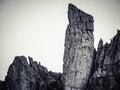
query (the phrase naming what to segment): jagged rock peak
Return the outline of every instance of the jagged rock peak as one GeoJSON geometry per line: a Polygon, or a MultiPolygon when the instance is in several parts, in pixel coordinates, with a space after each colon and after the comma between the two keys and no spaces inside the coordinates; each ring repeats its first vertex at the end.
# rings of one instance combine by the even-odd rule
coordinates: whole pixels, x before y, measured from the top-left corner
{"type": "Polygon", "coordinates": [[[120,30],[118,29],[117,28],[117,33],[120,33],[120,30]]]}
{"type": "Polygon", "coordinates": [[[118,29],[117,33],[111,41],[110,43],[107,43],[103,45],[101,39],[100,41],[98,47],[99,45],[99,49],[97,51],[95,58],[95,60],[92,60],[95,62],[93,66],[97,66],[95,67],[95,71],[91,74],[94,75],[90,77],[89,82],[88,88],[90,88],[87,90],[120,90],[120,32],[118,29]]]}
{"type": "Polygon", "coordinates": [[[29,65],[25,56],[16,56],[13,62],[9,67],[7,75],[5,79],[5,81],[1,82],[0,83],[0,90],[63,90],[63,88],[61,78],[62,74],[60,73],[49,72],[46,67],[45,67],[40,64],[39,64],[30,57],[28,57],[29,61],[29,65]]]}
{"type": "Polygon", "coordinates": [[[68,9],[68,14],[69,24],[72,25],[80,25],[85,26],[83,27],[88,29],[86,30],[92,30],[93,32],[94,28],[93,23],[94,21],[92,16],[86,13],[79,9],[75,6],[73,4],[69,4],[68,9]]]}
{"type": "Polygon", "coordinates": [[[118,38],[120,37],[120,30],[117,29],[117,34],[114,36],[118,38]]]}
{"type": "Polygon", "coordinates": [[[16,63],[25,64],[27,65],[28,64],[27,59],[25,56],[16,56],[13,62],[13,64],[18,64],[16,63]]]}
{"type": "Polygon", "coordinates": [[[98,45],[98,49],[102,48],[103,46],[103,40],[101,38],[98,45]]]}
{"type": "Polygon", "coordinates": [[[68,11],[72,10],[72,11],[81,13],[85,13],[83,14],[81,14],[79,15],[86,16],[85,14],[88,14],[86,15],[89,16],[93,18],[93,16],[89,14],[86,13],[78,8],[74,5],[70,3],[68,6],[68,11]]]}

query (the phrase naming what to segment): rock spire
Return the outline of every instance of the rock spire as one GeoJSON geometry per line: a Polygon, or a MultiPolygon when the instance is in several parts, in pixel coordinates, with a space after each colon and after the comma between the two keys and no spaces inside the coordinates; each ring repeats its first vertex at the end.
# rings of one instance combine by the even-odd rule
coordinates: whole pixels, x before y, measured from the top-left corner
{"type": "Polygon", "coordinates": [[[63,79],[65,90],[82,90],[86,88],[85,86],[86,86],[90,73],[92,64],[92,62],[94,54],[94,37],[93,35],[94,27],[93,23],[94,21],[92,16],[82,11],[75,6],[71,4],[70,3],[68,9],[68,13],[69,25],[67,27],[65,39],[65,46],[64,57],[63,62],[64,60],[63,71],[63,79]]]}
{"type": "Polygon", "coordinates": [[[68,15],[69,23],[66,31],[65,42],[64,58],[63,61],[64,61],[63,68],[63,74],[61,73],[57,73],[50,71],[48,71],[46,67],[42,66],[39,62],[39,64],[30,57],[28,57],[29,63],[27,62],[27,58],[23,56],[16,56],[13,62],[9,67],[7,75],[5,79],[5,81],[0,81],[0,90],[120,90],[120,32],[118,29],[117,33],[111,41],[112,42],[103,44],[103,40],[101,39],[100,39],[97,50],[94,49],[94,37],[93,35],[94,27],[93,23],[94,21],[92,16],[82,11],[75,6],[71,4],[69,4],[68,11],[68,15]]]}
{"type": "Polygon", "coordinates": [[[97,50],[93,65],[92,73],[89,80],[88,84],[88,88],[90,88],[87,90],[120,90],[120,32],[119,29],[117,33],[114,37],[109,44],[107,43],[103,45],[103,41],[101,39],[98,45],[98,50],[97,50]]]}

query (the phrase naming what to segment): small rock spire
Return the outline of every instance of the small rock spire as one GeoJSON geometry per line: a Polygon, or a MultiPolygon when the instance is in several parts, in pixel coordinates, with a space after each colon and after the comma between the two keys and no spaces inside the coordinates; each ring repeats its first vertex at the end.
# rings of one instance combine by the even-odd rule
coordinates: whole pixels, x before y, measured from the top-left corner
{"type": "Polygon", "coordinates": [[[102,38],[101,38],[98,45],[98,49],[99,49],[103,47],[103,42],[102,38]]]}

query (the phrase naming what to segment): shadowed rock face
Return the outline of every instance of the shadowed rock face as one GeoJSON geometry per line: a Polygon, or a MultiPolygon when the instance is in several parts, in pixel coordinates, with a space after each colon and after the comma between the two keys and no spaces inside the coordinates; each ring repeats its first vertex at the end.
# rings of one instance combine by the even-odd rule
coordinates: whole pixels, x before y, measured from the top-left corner
{"type": "Polygon", "coordinates": [[[7,76],[6,77],[5,82],[4,82],[0,85],[8,86],[8,88],[2,87],[5,88],[1,90],[63,90],[63,88],[61,78],[62,74],[60,73],[54,73],[50,71],[49,73],[47,69],[48,68],[46,68],[39,63],[39,65],[37,62],[33,61],[33,60],[30,56],[29,59],[29,65],[26,58],[27,57],[21,56],[17,56],[12,64],[10,65],[7,76]]]}
{"type": "Polygon", "coordinates": [[[69,24],[66,31],[65,44],[64,58],[63,73],[63,80],[65,88],[65,90],[81,90],[85,89],[86,83],[87,85],[88,78],[90,74],[92,63],[93,58],[94,54],[94,43],[93,30],[94,32],[93,23],[93,17],[91,15],[87,14],[84,12],[75,7],[74,5],[70,4],[69,3],[68,14],[69,24]]]}
{"type": "Polygon", "coordinates": [[[109,44],[107,42],[104,46],[103,43],[103,42],[101,39],[99,42],[98,48],[97,50],[95,59],[93,64],[92,75],[90,77],[88,86],[89,88],[89,90],[120,90],[120,32],[119,29],[116,35],[111,41],[109,44]]]}

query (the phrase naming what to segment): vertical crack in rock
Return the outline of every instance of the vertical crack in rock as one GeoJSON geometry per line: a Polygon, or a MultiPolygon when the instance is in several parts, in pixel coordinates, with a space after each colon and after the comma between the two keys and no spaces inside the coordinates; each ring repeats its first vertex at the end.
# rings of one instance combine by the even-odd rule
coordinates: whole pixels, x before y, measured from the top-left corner
{"type": "Polygon", "coordinates": [[[82,90],[86,88],[85,86],[86,86],[90,73],[92,64],[92,62],[94,54],[94,38],[93,34],[94,28],[93,23],[94,21],[92,16],[82,11],[73,5],[71,4],[70,3],[68,9],[68,13],[69,25],[67,27],[65,39],[65,46],[64,57],[63,62],[64,60],[63,71],[63,78],[64,86],[65,90],[82,90]]]}

